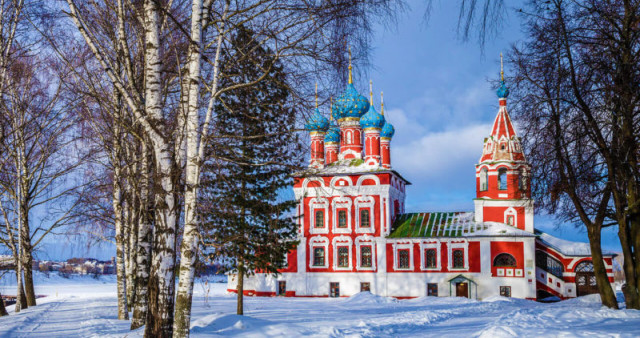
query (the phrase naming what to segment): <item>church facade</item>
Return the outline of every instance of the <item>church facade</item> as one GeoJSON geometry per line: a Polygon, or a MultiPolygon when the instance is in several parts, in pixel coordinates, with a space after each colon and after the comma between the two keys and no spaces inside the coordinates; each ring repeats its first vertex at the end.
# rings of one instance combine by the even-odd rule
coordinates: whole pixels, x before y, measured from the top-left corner
{"type": "MultiPolygon", "coordinates": [[[[405,298],[428,296],[459,296],[481,299],[497,295],[540,300],[551,297],[563,299],[597,292],[588,244],[565,241],[534,229],[534,204],[531,198],[529,176],[531,166],[527,161],[507,109],[508,90],[503,79],[498,92],[499,109],[492,128],[484,142],[480,159],[475,168],[476,188],[473,212],[405,212],[406,187],[411,183],[393,169],[390,154],[391,141],[395,132],[393,126],[384,119],[384,102],[378,114],[371,100],[359,95],[353,84],[350,65],[349,82],[343,95],[331,106],[331,118],[324,117],[317,108],[306,125],[311,140],[309,169],[297,174],[293,188],[298,203],[299,245],[287,256],[287,267],[277,277],[259,273],[244,280],[244,294],[251,296],[348,297],[364,290],[378,295],[405,298]]],[[[613,281],[613,254],[604,253],[609,279],[613,281]]],[[[227,291],[236,292],[236,277],[230,274],[227,291]]]]}

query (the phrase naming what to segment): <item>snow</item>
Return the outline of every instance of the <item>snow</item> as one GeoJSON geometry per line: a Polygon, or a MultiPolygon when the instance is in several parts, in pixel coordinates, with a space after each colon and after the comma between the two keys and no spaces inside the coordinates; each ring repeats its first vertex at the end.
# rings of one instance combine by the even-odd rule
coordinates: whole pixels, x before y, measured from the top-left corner
{"type": "Polygon", "coordinates": [[[485,237],[483,236],[492,237],[531,237],[535,236],[531,233],[502,223],[496,222],[483,222],[482,224],[486,227],[485,229],[473,232],[467,235],[471,237],[485,237]]]}
{"type": "MultiPolygon", "coordinates": [[[[542,242],[551,247],[557,250],[565,255],[572,256],[591,256],[590,249],[590,245],[587,243],[569,241],[561,239],[540,231],[538,231],[539,238],[542,242]]],[[[603,254],[608,255],[613,255],[616,253],[603,251],[603,254]]]]}
{"type": "MultiPolygon", "coordinates": [[[[477,337],[550,336],[589,337],[596,336],[640,337],[640,310],[612,310],[600,306],[598,294],[555,303],[540,303],[520,299],[493,297],[480,301],[463,298],[429,297],[401,300],[374,295],[368,292],[360,293],[348,298],[333,299],[323,298],[281,298],[245,297],[245,316],[235,315],[235,295],[226,293],[226,283],[215,283],[217,278],[211,278],[206,286],[201,279],[194,286],[194,304],[191,327],[192,337],[240,336],[245,337],[298,336],[327,337],[428,336],[451,337],[469,336],[477,337]]],[[[101,337],[142,337],[144,328],[129,332],[129,321],[117,319],[116,285],[113,276],[103,276],[97,280],[89,276],[77,276],[67,279],[52,275],[48,279],[42,274],[36,273],[36,293],[48,296],[38,299],[39,305],[14,314],[12,305],[8,307],[11,316],[0,317],[0,337],[58,337],[62,336],[101,337]]],[[[15,292],[10,279],[3,278],[0,282],[0,292],[11,295],[15,292]]]]}

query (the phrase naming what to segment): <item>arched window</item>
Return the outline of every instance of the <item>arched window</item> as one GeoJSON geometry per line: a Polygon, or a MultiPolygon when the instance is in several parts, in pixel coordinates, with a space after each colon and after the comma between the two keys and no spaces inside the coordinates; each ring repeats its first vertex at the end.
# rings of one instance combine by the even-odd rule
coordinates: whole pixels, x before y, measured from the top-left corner
{"type": "Polygon", "coordinates": [[[502,168],[498,170],[498,185],[499,190],[507,190],[507,170],[506,168],[502,168]]]}
{"type": "Polygon", "coordinates": [[[593,272],[594,270],[593,264],[592,261],[584,261],[576,266],[575,271],[576,272],[593,272]]]}
{"type": "Polygon", "coordinates": [[[488,188],[488,172],[487,168],[482,168],[480,174],[480,191],[486,191],[488,188]]]}
{"type": "Polygon", "coordinates": [[[498,255],[494,258],[493,266],[497,267],[516,267],[516,259],[510,254],[506,253],[502,253],[498,255]]]}
{"type": "Polygon", "coordinates": [[[352,135],[351,131],[347,131],[346,134],[346,140],[345,144],[349,145],[350,144],[352,143],[352,135]]]}

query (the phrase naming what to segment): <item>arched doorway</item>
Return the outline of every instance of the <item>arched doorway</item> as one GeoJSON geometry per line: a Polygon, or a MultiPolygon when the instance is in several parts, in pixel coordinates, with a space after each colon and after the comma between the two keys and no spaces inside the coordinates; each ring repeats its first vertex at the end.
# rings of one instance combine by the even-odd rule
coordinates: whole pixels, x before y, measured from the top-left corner
{"type": "Polygon", "coordinates": [[[593,265],[591,261],[584,261],[576,266],[575,272],[576,274],[576,286],[577,296],[582,296],[590,294],[598,293],[598,290],[595,277],[593,265]]]}

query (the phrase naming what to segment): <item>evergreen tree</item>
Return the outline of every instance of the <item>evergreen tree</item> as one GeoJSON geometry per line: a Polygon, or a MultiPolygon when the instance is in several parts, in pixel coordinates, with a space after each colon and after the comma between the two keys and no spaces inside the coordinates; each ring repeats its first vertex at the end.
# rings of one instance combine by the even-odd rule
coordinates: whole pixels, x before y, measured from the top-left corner
{"type": "Polygon", "coordinates": [[[295,238],[297,226],[292,213],[297,201],[284,199],[281,194],[294,183],[290,173],[301,165],[302,153],[298,137],[294,132],[296,113],[289,100],[290,93],[286,85],[286,73],[267,48],[256,43],[252,31],[243,27],[235,33],[231,42],[233,46],[223,57],[221,68],[225,87],[255,81],[264,73],[264,69],[270,69],[269,74],[254,86],[234,89],[221,95],[216,106],[216,131],[208,145],[208,161],[204,166],[201,188],[201,212],[204,229],[203,242],[210,257],[220,262],[230,271],[236,272],[238,280],[238,314],[243,314],[243,279],[257,271],[276,274],[284,266],[287,253],[296,245],[295,238]]]}

